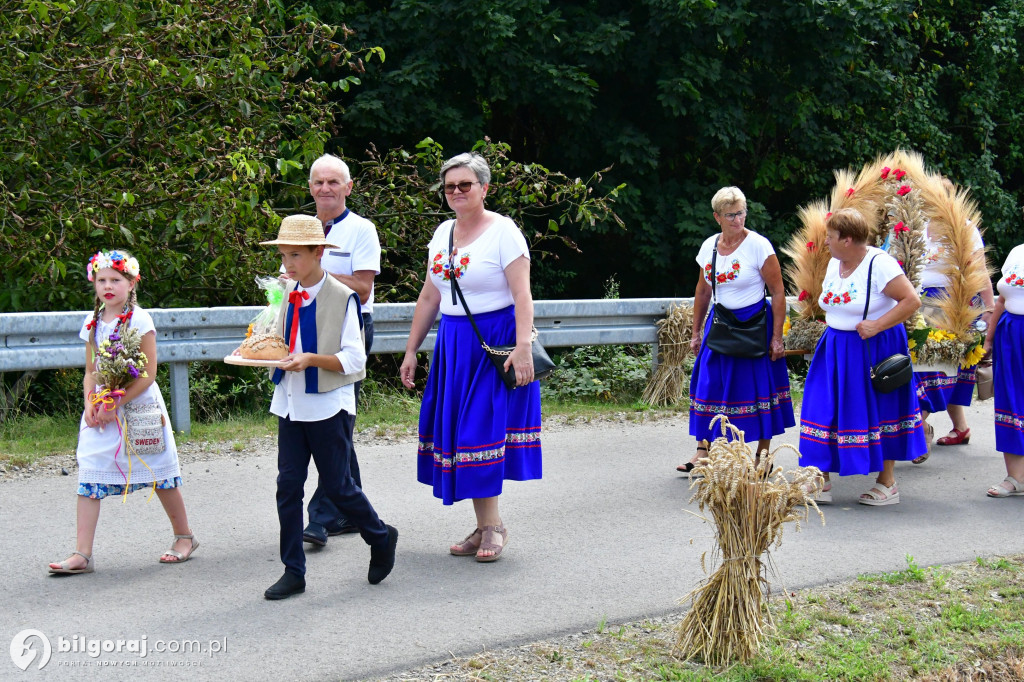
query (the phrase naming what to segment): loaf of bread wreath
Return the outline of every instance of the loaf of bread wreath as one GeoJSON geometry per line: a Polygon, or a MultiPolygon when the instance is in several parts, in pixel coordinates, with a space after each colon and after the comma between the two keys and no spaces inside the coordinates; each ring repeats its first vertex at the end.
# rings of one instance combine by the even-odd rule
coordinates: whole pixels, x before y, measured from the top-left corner
{"type": "Polygon", "coordinates": [[[253,334],[244,340],[238,350],[240,356],[247,359],[272,360],[280,360],[288,356],[288,348],[284,339],[276,334],[253,334]]]}

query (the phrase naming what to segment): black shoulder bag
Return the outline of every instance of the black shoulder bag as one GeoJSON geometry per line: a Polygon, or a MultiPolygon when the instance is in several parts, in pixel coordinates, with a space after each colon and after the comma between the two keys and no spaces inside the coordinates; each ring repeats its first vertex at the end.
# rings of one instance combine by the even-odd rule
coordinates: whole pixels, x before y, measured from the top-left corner
{"type": "MultiPolygon", "coordinates": [[[[485,341],[469,309],[459,285],[453,261],[453,238],[455,225],[454,220],[449,239],[449,269],[452,292],[452,304],[456,304],[456,297],[461,304],[480,342],[481,346],[497,370],[507,389],[516,389],[516,378],[513,365],[506,372],[504,364],[516,345],[489,346],[485,341]]],[[[535,326],[532,330],[531,346],[534,371],[534,380],[540,380],[545,378],[554,370],[554,364],[545,350],[538,340],[538,333],[535,326]]]]}
{"type": "Polygon", "coordinates": [[[747,320],[741,322],[733,311],[721,305],[717,300],[717,273],[716,266],[718,237],[716,237],[711,264],[711,280],[713,295],[715,302],[712,315],[712,323],[705,340],[707,347],[716,352],[725,355],[744,358],[759,358],[766,355],[768,343],[767,332],[767,303],[765,299],[763,308],[747,320]]]}
{"type": "MultiPolygon", "coordinates": [[[[876,391],[883,393],[889,393],[909,383],[912,378],[913,370],[910,356],[903,354],[893,354],[871,367],[870,374],[871,381],[876,391]]],[[[869,262],[869,266],[866,290],[866,300],[862,320],[866,320],[870,299],[871,279],[873,264],[877,254],[869,262]]],[[[870,339],[866,339],[866,343],[869,365],[871,360],[870,351],[870,339]]]]}

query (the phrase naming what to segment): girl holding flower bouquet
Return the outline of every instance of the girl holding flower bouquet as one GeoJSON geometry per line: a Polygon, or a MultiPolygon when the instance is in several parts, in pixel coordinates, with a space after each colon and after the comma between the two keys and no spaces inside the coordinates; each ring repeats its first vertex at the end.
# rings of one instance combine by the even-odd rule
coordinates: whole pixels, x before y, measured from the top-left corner
{"type": "Polygon", "coordinates": [[[59,574],[91,573],[94,569],[93,544],[100,508],[100,500],[109,495],[124,495],[142,488],[153,488],[171,522],[175,538],[171,548],[160,557],[161,563],[180,563],[188,560],[198,545],[190,529],[180,487],[182,483],[174,440],[163,399],[155,381],[157,367],[155,329],[151,316],[136,304],[136,285],[140,277],[138,261],[125,252],[114,250],[97,252],[87,264],[87,279],[94,284],[96,299],[94,313],[84,321],[80,336],[86,342],[86,369],[84,381],[85,407],[81,421],[77,454],[79,472],[76,549],[65,561],[49,564],[49,572],[59,574]],[[142,456],[125,440],[126,411],[143,412],[148,405],[153,413],[159,405],[156,432],[137,442],[150,447],[164,445],[161,451],[142,456]]]}

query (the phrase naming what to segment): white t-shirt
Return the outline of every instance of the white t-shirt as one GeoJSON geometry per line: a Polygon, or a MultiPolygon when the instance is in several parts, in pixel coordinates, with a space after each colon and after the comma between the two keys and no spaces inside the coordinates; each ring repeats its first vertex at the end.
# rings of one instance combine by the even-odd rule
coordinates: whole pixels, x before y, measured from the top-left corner
{"type": "MultiPolygon", "coordinates": [[[[332,274],[351,275],[356,271],[371,270],[380,275],[381,250],[378,235],[373,223],[347,209],[343,219],[329,226],[326,238],[329,243],[336,244],[338,248],[326,247],[321,262],[323,269],[332,274]]],[[[362,313],[372,313],[374,297],[374,292],[372,287],[368,300],[362,307],[362,313]]]]}
{"type": "MultiPolygon", "coordinates": [[[[460,288],[470,310],[474,315],[501,309],[515,303],[503,269],[521,256],[529,257],[529,249],[524,236],[516,224],[506,216],[498,216],[486,230],[467,246],[458,248],[452,265],[457,274],[460,288]]],[[[465,315],[465,310],[457,297],[453,306],[451,292],[448,248],[454,220],[448,220],[438,226],[428,246],[429,264],[428,275],[441,294],[440,311],[446,315],[465,315]]]]}
{"type": "Polygon", "coordinates": [[[998,291],[1004,297],[1005,310],[1013,314],[1024,315],[1024,244],[1014,247],[1009,253],[1001,271],[1001,276],[997,284],[998,291]]]}
{"type": "Polygon", "coordinates": [[[871,293],[867,320],[877,319],[896,306],[897,302],[884,294],[883,290],[890,281],[904,274],[898,262],[882,250],[869,246],[867,253],[857,268],[845,278],[840,278],[840,261],[834,257],[830,260],[823,283],[822,293],[819,297],[819,304],[826,313],[826,324],[833,329],[850,331],[854,330],[863,317],[869,267],[874,257],[874,263],[871,272],[871,293]]]}
{"type": "MultiPolygon", "coordinates": [[[[944,288],[949,285],[949,278],[942,271],[947,254],[947,247],[943,242],[930,239],[926,227],[924,235],[925,244],[923,266],[921,271],[920,284],[921,288],[930,288],[935,287],[944,288]]],[[[973,240],[975,251],[984,249],[984,244],[978,228],[973,228],[973,240]]]]}
{"type": "MultiPolygon", "coordinates": [[[[774,248],[766,238],[750,230],[747,235],[736,250],[727,256],[722,256],[719,252],[716,262],[717,279],[715,286],[718,301],[726,308],[736,309],[755,304],[765,298],[765,282],[761,274],[761,269],[766,259],[775,254],[774,248]]],[[[697,256],[696,260],[706,282],[711,286],[710,272],[715,241],[721,235],[715,235],[705,240],[697,256]]]]}

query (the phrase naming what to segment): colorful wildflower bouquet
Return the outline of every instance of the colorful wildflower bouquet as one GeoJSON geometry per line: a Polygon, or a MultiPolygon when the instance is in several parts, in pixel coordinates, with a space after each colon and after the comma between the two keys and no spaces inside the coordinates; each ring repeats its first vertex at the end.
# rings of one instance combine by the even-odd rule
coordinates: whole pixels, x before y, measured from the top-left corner
{"type": "Polygon", "coordinates": [[[115,330],[108,339],[102,341],[96,351],[96,370],[93,374],[97,384],[97,393],[109,410],[114,398],[123,396],[127,387],[138,377],[148,377],[145,368],[148,363],[148,358],[141,348],[142,337],[137,329],[130,327],[122,331],[115,330]],[[107,402],[106,398],[110,398],[112,402],[107,402]]]}

